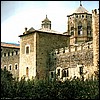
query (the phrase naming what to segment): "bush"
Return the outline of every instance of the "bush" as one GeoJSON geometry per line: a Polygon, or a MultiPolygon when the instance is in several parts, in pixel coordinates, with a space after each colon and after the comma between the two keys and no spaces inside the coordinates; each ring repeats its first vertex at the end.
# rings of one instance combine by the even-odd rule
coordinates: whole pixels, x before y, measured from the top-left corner
{"type": "Polygon", "coordinates": [[[51,82],[53,81],[37,80],[32,80],[24,81],[26,80],[16,81],[12,79],[14,78],[12,78],[10,73],[6,71],[6,72],[1,71],[1,96],[2,98],[6,98],[23,99],[99,99],[99,84],[98,80],[93,80],[95,81],[91,80],[81,81],[78,79],[74,80],[74,78],[72,81],[68,80],[64,81],[66,82],[55,81],[51,82]]]}

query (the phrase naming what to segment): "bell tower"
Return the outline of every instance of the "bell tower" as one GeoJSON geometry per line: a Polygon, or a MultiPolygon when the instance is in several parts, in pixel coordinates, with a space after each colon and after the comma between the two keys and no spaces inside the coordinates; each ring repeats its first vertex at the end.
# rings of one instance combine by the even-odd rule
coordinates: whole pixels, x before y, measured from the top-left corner
{"type": "Polygon", "coordinates": [[[46,18],[43,20],[41,25],[42,29],[51,29],[51,22],[47,17],[47,16],[46,14],[46,18]]]}
{"type": "Polygon", "coordinates": [[[68,35],[71,35],[70,40],[70,44],[74,44],[78,43],[87,42],[92,40],[92,14],[87,11],[83,6],[80,0],[80,5],[71,15],[67,15],[68,19],[68,29],[67,27],[68,31],[68,35]]]}

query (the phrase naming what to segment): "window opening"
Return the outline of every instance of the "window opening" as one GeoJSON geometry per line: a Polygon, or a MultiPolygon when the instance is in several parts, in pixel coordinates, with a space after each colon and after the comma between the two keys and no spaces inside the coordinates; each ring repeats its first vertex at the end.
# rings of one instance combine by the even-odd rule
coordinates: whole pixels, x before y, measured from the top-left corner
{"type": "Polygon", "coordinates": [[[82,26],[78,26],[78,35],[82,35],[82,26]]]}
{"type": "Polygon", "coordinates": [[[60,69],[57,70],[57,75],[60,76],[60,69]]]}
{"type": "Polygon", "coordinates": [[[26,76],[28,76],[29,72],[29,68],[27,66],[26,68],[26,76]]]}
{"type": "Polygon", "coordinates": [[[69,72],[67,68],[67,70],[66,74],[67,72],[66,77],[69,77],[69,72]]]}
{"type": "Polygon", "coordinates": [[[18,67],[16,63],[15,68],[17,71],[17,67],[18,67]]]}
{"type": "Polygon", "coordinates": [[[27,46],[26,49],[26,54],[29,54],[29,46],[27,46]]]}
{"type": "Polygon", "coordinates": [[[6,70],[6,64],[4,67],[4,70],[6,70]]]}
{"type": "Polygon", "coordinates": [[[18,51],[16,51],[16,55],[18,55],[18,51]]]}
{"type": "Polygon", "coordinates": [[[8,56],[10,56],[10,52],[8,52],[8,56]]]}
{"type": "Polygon", "coordinates": [[[6,57],[6,53],[4,53],[4,57],[6,57]]]}
{"type": "Polygon", "coordinates": [[[9,70],[11,70],[11,64],[9,67],[9,70]]]}
{"type": "Polygon", "coordinates": [[[83,67],[79,67],[80,69],[80,75],[84,74],[83,73],[83,67]]]}
{"type": "Polygon", "coordinates": [[[51,78],[55,77],[54,76],[52,71],[51,74],[51,78]]]}

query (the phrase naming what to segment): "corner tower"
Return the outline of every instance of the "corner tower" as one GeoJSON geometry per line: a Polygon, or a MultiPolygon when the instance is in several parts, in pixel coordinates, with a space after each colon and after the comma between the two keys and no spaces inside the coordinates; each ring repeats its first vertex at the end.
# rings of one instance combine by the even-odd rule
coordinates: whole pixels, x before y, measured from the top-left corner
{"type": "Polygon", "coordinates": [[[68,34],[71,35],[70,40],[70,44],[80,43],[90,41],[92,40],[92,14],[87,11],[82,5],[80,1],[80,5],[71,15],[67,15],[68,19],[68,34]]]}

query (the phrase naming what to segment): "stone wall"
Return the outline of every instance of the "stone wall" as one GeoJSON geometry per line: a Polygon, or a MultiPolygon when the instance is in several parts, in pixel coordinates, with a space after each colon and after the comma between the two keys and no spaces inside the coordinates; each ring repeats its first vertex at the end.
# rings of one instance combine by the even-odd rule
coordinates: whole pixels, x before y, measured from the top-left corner
{"type": "Polygon", "coordinates": [[[35,77],[36,75],[36,34],[34,33],[32,34],[24,34],[24,35],[20,37],[20,61],[19,76],[19,81],[22,77],[26,77],[27,80],[27,78],[31,79],[35,77]],[[29,48],[29,53],[26,53],[26,49],[27,45],[29,48]]]}
{"type": "Polygon", "coordinates": [[[1,46],[1,51],[2,49],[1,54],[1,68],[4,69],[5,68],[13,74],[13,78],[14,77],[18,78],[19,76],[19,57],[20,59],[19,55],[19,51],[20,49],[19,48],[5,47],[1,46]],[[11,70],[10,68],[11,65],[11,70]],[[17,51],[17,55],[16,53],[17,51]],[[8,53],[9,53],[9,54],[8,55],[8,53]]]}
{"type": "Polygon", "coordinates": [[[64,47],[69,45],[69,36],[60,34],[45,32],[35,30],[35,31],[20,36],[20,64],[19,77],[22,78],[20,77],[24,76],[30,79],[33,77],[34,78],[42,79],[47,78],[49,71],[48,64],[49,56],[48,58],[48,53],[52,50],[56,48],[59,48],[64,47]],[[29,47],[29,54],[26,54],[26,49],[24,48],[28,45],[29,47]],[[26,70],[27,66],[28,67],[28,71],[26,71],[26,70]],[[27,75],[26,76],[26,72],[29,74],[27,75]]]}
{"type": "Polygon", "coordinates": [[[93,35],[93,52],[94,60],[93,58],[94,67],[98,68],[96,67],[98,67],[99,57],[99,10],[98,12],[96,8],[95,10],[92,10],[92,21],[93,35]]]}
{"type": "Polygon", "coordinates": [[[50,33],[42,32],[38,32],[37,35],[37,45],[36,43],[37,47],[36,49],[37,49],[36,53],[37,51],[36,55],[37,59],[36,58],[37,63],[36,61],[37,65],[37,68],[38,78],[41,78],[39,79],[43,78],[47,78],[48,77],[49,69],[50,71],[49,66],[49,52],[50,52],[55,49],[58,48],[64,47],[69,45],[69,36],[60,34],[50,33]]]}
{"type": "Polygon", "coordinates": [[[71,74],[70,76],[72,76],[77,72],[78,72],[77,67],[79,65],[85,66],[83,67],[90,72],[88,73],[92,75],[93,71],[90,69],[93,69],[93,41],[90,41],[90,42],[74,45],[70,45],[69,47],[61,48],[55,50],[50,53],[50,66],[49,66],[51,69],[51,71],[56,70],[56,68],[61,67],[62,69],[67,68],[69,68],[71,71],[70,70],[71,74]],[[75,69],[77,71],[75,72],[74,71],[75,69]],[[74,70],[73,71],[73,69],[74,67],[74,70]]]}

